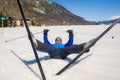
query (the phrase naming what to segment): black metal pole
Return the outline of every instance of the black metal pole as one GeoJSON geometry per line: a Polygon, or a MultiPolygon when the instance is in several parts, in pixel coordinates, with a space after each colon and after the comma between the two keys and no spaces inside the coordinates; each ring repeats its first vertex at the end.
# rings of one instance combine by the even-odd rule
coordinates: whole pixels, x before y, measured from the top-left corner
{"type": "Polygon", "coordinates": [[[39,70],[43,79],[43,80],[47,80],[46,79],[44,72],[42,68],[42,66],[40,62],[35,48],[33,44],[33,41],[31,36],[30,31],[25,18],[21,5],[19,0],[17,0],[20,11],[25,24],[26,29],[28,34],[28,37],[31,43],[31,45],[33,49],[34,54],[38,65],[39,70]]]}
{"type": "Polygon", "coordinates": [[[96,38],[94,42],[93,42],[87,47],[80,52],[79,55],[78,55],[72,60],[64,67],[55,75],[60,75],[62,73],[72,64],[81,56],[83,55],[85,51],[92,47],[93,44],[95,43],[105,35],[109,30],[113,28],[113,26],[115,26],[120,20],[120,18],[117,20],[110,26],[102,33],[96,38]]]}

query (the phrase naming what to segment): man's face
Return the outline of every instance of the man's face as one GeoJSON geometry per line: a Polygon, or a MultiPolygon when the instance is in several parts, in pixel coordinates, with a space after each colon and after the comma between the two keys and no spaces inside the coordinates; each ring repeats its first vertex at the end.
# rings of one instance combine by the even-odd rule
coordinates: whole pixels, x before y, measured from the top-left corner
{"type": "Polygon", "coordinates": [[[55,39],[55,43],[62,43],[62,39],[59,37],[58,37],[55,39]]]}

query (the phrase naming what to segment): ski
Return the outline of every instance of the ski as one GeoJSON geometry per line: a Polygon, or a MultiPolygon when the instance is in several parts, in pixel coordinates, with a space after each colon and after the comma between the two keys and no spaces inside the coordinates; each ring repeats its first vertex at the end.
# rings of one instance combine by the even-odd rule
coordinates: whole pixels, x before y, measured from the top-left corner
{"type": "Polygon", "coordinates": [[[24,13],[23,11],[19,0],[17,0],[18,6],[20,10],[21,14],[22,17],[25,24],[26,29],[28,34],[28,37],[31,43],[32,48],[36,59],[39,70],[41,74],[43,80],[46,80],[46,78],[41,64],[39,60],[39,58],[36,50],[32,39],[31,33],[28,26],[25,18],[24,13]]]}
{"type": "Polygon", "coordinates": [[[72,64],[81,56],[85,53],[85,51],[92,47],[96,42],[100,39],[111,29],[120,21],[120,18],[118,19],[111,25],[102,33],[97,37],[96,37],[94,41],[92,42],[85,48],[78,54],[80,55],[78,55],[72,60],[64,67],[55,75],[60,75],[62,73],[72,64]]]}
{"type": "MultiPolygon", "coordinates": [[[[24,35],[26,36],[22,36],[11,39],[5,41],[6,43],[12,41],[24,38],[28,36],[29,35],[24,35]]],[[[35,34],[43,33],[42,30],[41,32],[33,33],[33,34],[37,35],[35,34]]]]}

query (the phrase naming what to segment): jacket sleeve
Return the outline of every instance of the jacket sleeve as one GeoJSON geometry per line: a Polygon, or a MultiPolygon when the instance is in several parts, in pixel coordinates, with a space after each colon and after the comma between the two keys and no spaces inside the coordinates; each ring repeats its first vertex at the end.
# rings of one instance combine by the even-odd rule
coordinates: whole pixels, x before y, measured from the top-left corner
{"type": "Polygon", "coordinates": [[[47,35],[45,35],[43,37],[45,45],[46,44],[54,46],[49,42],[47,35]]]}
{"type": "Polygon", "coordinates": [[[73,38],[74,37],[70,36],[68,41],[65,45],[65,47],[73,45],[73,38]]]}

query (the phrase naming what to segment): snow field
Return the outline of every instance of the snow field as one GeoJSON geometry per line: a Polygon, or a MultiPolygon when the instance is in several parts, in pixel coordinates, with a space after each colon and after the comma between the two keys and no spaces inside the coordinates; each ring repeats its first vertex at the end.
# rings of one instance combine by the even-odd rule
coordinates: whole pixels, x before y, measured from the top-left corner
{"type": "MultiPolygon", "coordinates": [[[[112,28],[103,38],[98,41],[94,47],[92,47],[89,53],[86,53],[82,56],[68,69],[62,74],[57,76],[55,74],[67,64],[70,60],[74,58],[77,54],[75,54],[69,55],[67,59],[65,60],[54,59],[50,59],[47,53],[37,51],[43,68],[45,73],[46,77],[47,80],[120,80],[120,75],[119,77],[120,71],[120,33],[119,35],[120,29],[120,24],[118,24],[112,28]]],[[[1,80],[42,80],[36,62],[33,51],[32,50],[30,42],[27,37],[22,38],[11,41],[5,42],[7,40],[13,39],[22,36],[27,35],[25,27],[17,27],[15,28],[4,28],[4,33],[0,35],[0,62],[1,60],[0,67],[0,74],[1,80]]],[[[31,25],[30,29],[33,33],[40,32],[41,32],[45,29],[50,29],[48,36],[51,43],[54,43],[54,39],[59,36],[63,39],[63,43],[66,43],[68,39],[68,34],[66,31],[71,28],[74,32],[74,40],[75,38],[74,44],[78,44],[89,41],[90,40],[96,37],[104,31],[109,25],[76,25],[74,26],[62,26],[58,27],[54,26],[38,27],[32,27],[31,25]]],[[[43,35],[44,34],[40,33],[35,35],[35,37],[41,41],[43,41],[43,35]]],[[[0,31],[1,33],[1,28],[0,31]]]]}

